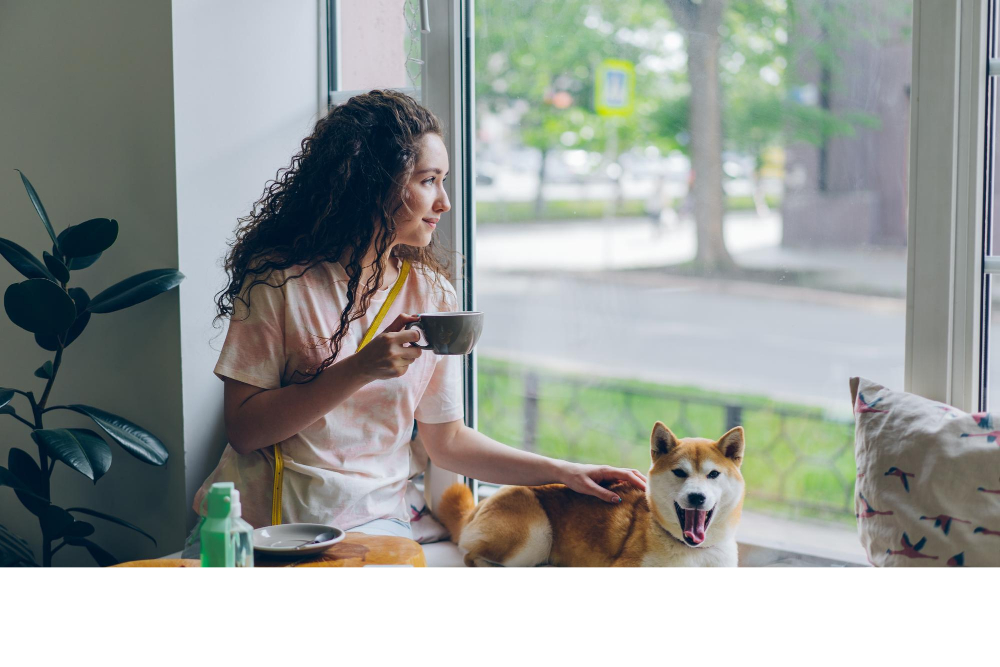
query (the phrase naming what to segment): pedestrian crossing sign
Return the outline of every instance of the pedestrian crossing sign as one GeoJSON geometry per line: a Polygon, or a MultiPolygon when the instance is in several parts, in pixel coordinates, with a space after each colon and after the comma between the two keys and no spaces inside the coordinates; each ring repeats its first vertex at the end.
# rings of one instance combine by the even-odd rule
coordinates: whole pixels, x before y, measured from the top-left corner
{"type": "Polygon", "coordinates": [[[632,114],[634,109],[634,67],[631,62],[617,59],[605,59],[596,71],[595,90],[595,112],[603,116],[628,116],[632,114]]]}

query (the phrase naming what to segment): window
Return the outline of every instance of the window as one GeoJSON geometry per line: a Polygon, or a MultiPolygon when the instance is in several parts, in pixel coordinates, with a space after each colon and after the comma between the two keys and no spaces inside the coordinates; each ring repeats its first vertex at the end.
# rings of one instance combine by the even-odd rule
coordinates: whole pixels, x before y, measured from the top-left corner
{"type": "Polygon", "coordinates": [[[745,527],[755,523],[773,529],[775,517],[853,531],[853,420],[846,380],[855,373],[902,387],[905,349],[907,159],[912,7],[910,0],[879,3],[769,2],[692,3],[657,0],[543,3],[480,1],[476,2],[476,279],[479,307],[491,316],[479,352],[479,429],[503,442],[574,460],[648,468],[651,424],[660,419],[680,436],[717,437],[739,423],[747,430],[745,527]]]}
{"type": "MultiPolygon", "coordinates": [[[[348,61],[342,59],[333,92],[382,85],[413,87],[445,124],[454,177],[448,182],[454,211],[438,230],[466,259],[457,283],[466,307],[487,312],[486,331],[466,370],[469,423],[504,443],[568,459],[648,467],[648,437],[654,420],[662,420],[678,434],[717,437],[736,423],[747,428],[747,499],[741,539],[818,553],[860,554],[853,528],[853,430],[847,378],[858,374],[972,411],[988,405],[987,358],[991,261],[983,255],[991,247],[993,82],[987,86],[987,60],[996,53],[993,2],[769,0],[567,0],[558,4],[511,0],[450,0],[428,3],[430,31],[416,36],[414,20],[419,2],[367,4],[369,13],[388,7],[401,28],[399,56],[427,62],[419,70],[396,67],[387,80],[349,82],[348,61]]],[[[346,26],[345,6],[343,2],[331,23],[346,26]]],[[[352,47],[359,67],[373,60],[352,47]]]]}
{"type": "Polygon", "coordinates": [[[478,305],[490,318],[478,351],[478,428],[502,442],[569,459],[648,467],[648,437],[653,420],[660,419],[682,436],[717,437],[734,424],[744,424],[748,436],[744,537],[809,547],[853,545],[853,423],[846,380],[860,374],[974,411],[987,399],[982,321],[988,321],[988,287],[982,272],[985,164],[986,2],[954,4],[907,0],[874,3],[784,0],[687,3],[680,0],[542,3],[477,0],[474,5],[475,288],[478,305]],[[910,117],[915,89],[925,91],[910,117]]]}
{"type": "Polygon", "coordinates": [[[327,76],[330,103],[341,103],[354,94],[378,88],[389,88],[404,92],[421,101],[421,82],[423,69],[420,4],[419,0],[381,0],[373,2],[343,2],[339,0],[327,0],[328,49],[327,76]]]}

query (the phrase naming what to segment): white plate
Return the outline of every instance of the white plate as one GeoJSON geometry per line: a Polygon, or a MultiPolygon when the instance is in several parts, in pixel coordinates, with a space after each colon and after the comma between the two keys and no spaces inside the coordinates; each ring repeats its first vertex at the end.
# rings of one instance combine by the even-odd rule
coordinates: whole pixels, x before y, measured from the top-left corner
{"type": "Polygon", "coordinates": [[[298,523],[259,528],[253,531],[253,542],[255,551],[261,552],[270,555],[293,556],[302,556],[319,553],[327,549],[334,544],[344,539],[345,535],[344,531],[336,528],[320,524],[298,523]],[[298,549],[296,547],[312,540],[322,533],[331,530],[335,532],[334,537],[329,540],[298,549]]]}

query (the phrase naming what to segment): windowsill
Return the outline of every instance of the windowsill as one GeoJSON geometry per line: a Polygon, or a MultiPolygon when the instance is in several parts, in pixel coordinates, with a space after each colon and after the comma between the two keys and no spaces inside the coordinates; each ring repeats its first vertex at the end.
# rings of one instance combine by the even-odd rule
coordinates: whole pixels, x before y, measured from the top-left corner
{"type": "MultiPolygon", "coordinates": [[[[776,518],[767,515],[744,511],[737,532],[740,567],[796,566],[814,567],[837,566],[870,566],[866,554],[859,541],[856,531],[842,527],[776,518]]],[[[494,492],[500,487],[480,483],[479,490],[480,501],[494,492]]]]}
{"type": "Polygon", "coordinates": [[[841,527],[775,518],[765,515],[744,511],[737,533],[740,557],[740,566],[746,567],[782,565],[795,566],[869,566],[865,552],[860,543],[856,531],[841,527]]]}

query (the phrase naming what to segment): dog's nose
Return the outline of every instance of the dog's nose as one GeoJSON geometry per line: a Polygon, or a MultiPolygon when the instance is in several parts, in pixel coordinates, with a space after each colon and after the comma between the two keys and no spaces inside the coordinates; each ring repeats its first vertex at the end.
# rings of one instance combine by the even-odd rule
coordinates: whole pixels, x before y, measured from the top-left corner
{"type": "Polygon", "coordinates": [[[704,504],[706,499],[703,494],[696,493],[692,493],[688,495],[688,502],[694,507],[700,507],[704,504]]]}

